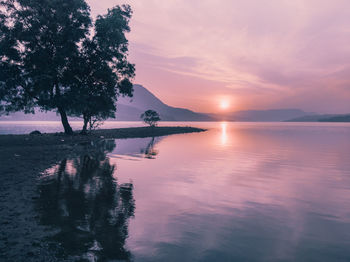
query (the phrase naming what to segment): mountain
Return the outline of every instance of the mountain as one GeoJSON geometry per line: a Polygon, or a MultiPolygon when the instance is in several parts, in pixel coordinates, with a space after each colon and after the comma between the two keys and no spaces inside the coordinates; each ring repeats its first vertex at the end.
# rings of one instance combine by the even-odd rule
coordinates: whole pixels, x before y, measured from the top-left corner
{"type": "Polygon", "coordinates": [[[219,120],[233,121],[252,122],[268,122],[285,121],[294,118],[302,117],[304,116],[314,114],[312,113],[308,113],[298,109],[273,109],[269,110],[253,110],[237,111],[232,113],[220,115],[210,115],[219,120]]]}
{"type": "Polygon", "coordinates": [[[350,114],[327,114],[319,115],[321,114],[318,114],[314,115],[309,115],[301,117],[289,119],[287,122],[350,122],[350,114]]]}
{"type": "Polygon", "coordinates": [[[167,121],[219,121],[223,120],[230,121],[283,121],[293,118],[295,118],[313,114],[314,113],[308,113],[298,109],[283,109],[261,110],[251,110],[241,111],[225,114],[206,114],[193,112],[187,109],[171,107],[165,104],[153,94],[141,85],[134,85],[134,94],[133,98],[122,97],[118,100],[117,109],[117,113],[116,115],[118,120],[139,120],[140,114],[149,109],[157,111],[160,115],[162,120],[167,121]]]}
{"type": "Polygon", "coordinates": [[[164,103],[153,94],[141,85],[134,85],[134,94],[132,98],[126,97],[121,97],[118,99],[117,108],[116,119],[121,121],[132,120],[140,120],[140,116],[145,110],[151,109],[157,111],[160,115],[161,120],[166,121],[211,121],[215,120],[215,119],[206,114],[201,113],[197,113],[187,109],[172,107],[164,103]]]}
{"type": "Polygon", "coordinates": [[[347,115],[339,115],[331,117],[323,118],[318,121],[321,122],[350,122],[350,114],[345,114],[347,115]]]}

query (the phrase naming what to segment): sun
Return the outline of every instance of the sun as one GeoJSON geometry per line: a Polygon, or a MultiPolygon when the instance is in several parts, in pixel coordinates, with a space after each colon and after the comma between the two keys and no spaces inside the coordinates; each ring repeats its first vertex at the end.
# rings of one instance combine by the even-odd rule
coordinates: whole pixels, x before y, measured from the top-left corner
{"type": "Polygon", "coordinates": [[[224,99],[220,101],[220,108],[223,110],[228,109],[230,106],[230,102],[228,100],[224,100],[224,99]]]}

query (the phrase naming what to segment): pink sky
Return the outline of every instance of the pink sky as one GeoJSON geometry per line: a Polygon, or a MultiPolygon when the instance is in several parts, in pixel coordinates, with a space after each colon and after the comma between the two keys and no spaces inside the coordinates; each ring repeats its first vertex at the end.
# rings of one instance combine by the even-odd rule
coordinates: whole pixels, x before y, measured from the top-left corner
{"type": "Polygon", "coordinates": [[[229,103],[228,111],[251,109],[296,108],[323,113],[350,113],[350,1],[346,0],[168,0],[88,0],[94,15],[105,13],[107,8],[124,3],[130,4],[134,11],[131,23],[131,32],[128,36],[130,43],[130,60],[136,64],[136,76],[135,83],[142,84],[167,104],[203,112],[221,112],[220,104],[223,100],[229,103]]]}

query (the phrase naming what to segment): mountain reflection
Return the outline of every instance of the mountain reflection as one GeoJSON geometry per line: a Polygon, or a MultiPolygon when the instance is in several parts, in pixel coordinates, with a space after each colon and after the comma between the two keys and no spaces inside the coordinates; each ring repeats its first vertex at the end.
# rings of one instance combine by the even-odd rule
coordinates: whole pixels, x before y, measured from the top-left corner
{"type": "Polygon", "coordinates": [[[39,186],[40,197],[37,201],[37,205],[41,224],[51,226],[55,229],[54,234],[49,240],[58,243],[61,247],[58,256],[72,256],[83,261],[129,260],[132,254],[124,247],[128,232],[128,219],[134,216],[135,204],[133,196],[133,183],[118,184],[114,176],[115,166],[110,163],[105,153],[114,149],[115,145],[114,141],[105,141],[103,145],[85,155],[73,160],[63,159],[59,165],[47,171],[49,175],[43,178],[39,186]]]}

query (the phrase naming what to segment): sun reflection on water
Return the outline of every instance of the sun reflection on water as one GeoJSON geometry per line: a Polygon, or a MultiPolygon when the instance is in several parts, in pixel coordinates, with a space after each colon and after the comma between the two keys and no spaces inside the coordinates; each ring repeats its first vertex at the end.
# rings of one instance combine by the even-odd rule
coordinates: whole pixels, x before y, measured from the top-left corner
{"type": "Polygon", "coordinates": [[[221,145],[225,146],[225,144],[226,146],[228,142],[227,129],[227,122],[222,122],[220,123],[221,125],[221,145]]]}

